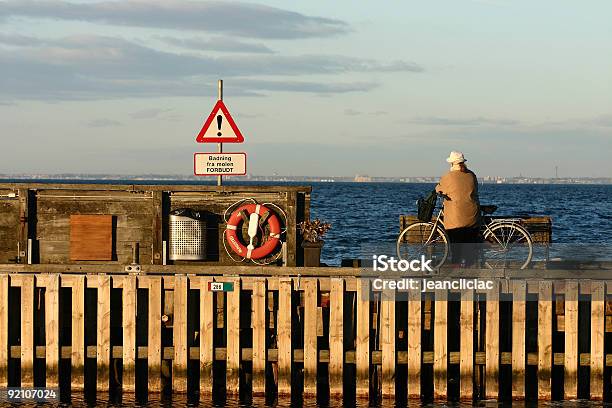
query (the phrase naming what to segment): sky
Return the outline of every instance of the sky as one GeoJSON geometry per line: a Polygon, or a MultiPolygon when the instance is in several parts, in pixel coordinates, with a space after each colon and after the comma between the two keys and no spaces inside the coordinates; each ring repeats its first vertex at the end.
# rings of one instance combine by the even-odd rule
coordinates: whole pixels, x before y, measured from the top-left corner
{"type": "Polygon", "coordinates": [[[448,169],[444,160],[452,149],[463,151],[470,167],[480,176],[510,176],[553,177],[557,165],[559,176],[612,177],[612,3],[608,1],[438,0],[426,1],[273,0],[253,2],[178,0],[0,0],[0,173],[77,173],[190,175],[193,171],[193,152],[215,151],[217,146],[195,143],[195,138],[217,99],[217,79],[224,79],[224,100],[246,140],[244,144],[224,144],[224,151],[248,152],[248,173],[257,175],[322,176],[435,176],[448,169]]]}

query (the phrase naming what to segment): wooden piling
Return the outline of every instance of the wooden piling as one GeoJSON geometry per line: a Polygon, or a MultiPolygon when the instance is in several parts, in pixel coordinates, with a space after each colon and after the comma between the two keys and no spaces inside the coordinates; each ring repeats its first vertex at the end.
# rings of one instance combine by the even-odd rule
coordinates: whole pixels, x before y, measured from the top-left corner
{"type": "Polygon", "coordinates": [[[71,389],[77,391],[82,391],[84,387],[85,340],[85,322],[84,318],[85,300],[84,302],[86,282],[85,281],[85,275],[76,275],[72,281],[72,327],[71,350],[71,389]]]}
{"type": "Polygon", "coordinates": [[[578,297],[579,289],[577,281],[565,281],[565,323],[564,327],[565,333],[564,366],[564,399],[576,399],[578,391],[578,365],[579,361],[578,338],[578,297]]]}
{"type": "Polygon", "coordinates": [[[26,275],[22,277],[21,288],[21,314],[22,312],[21,322],[21,387],[34,387],[34,303],[35,281],[34,275],[26,275]]]}
{"type": "Polygon", "coordinates": [[[6,274],[0,274],[0,388],[5,388],[8,384],[8,369],[9,347],[8,329],[9,319],[9,276],[6,274]]]}
{"type": "Polygon", "coordinates": [[[605,357],[604,353],[605,327],[605,310],[606,288],[606,282],[596,281],[591,282],[591,332],[590,355],[590,396],[592,400],[603,400],[604,390],[604,369],[605,357]]]}
{"type": "Polygon", "coordinates": [[[199,278],[200,300],[200,369],[200,394],[212,394],[213,390],[214,337],[214,312],[213,308],[214,292],[209,290],[209,285],[214,279],[210,277],[199,278]]]}
{"type": "Polygon", "coordinates": [[[421,396],[421,371],[422,363],[421,358],[422,354],[421,339],[421,332],[422,328],[421,319],[421,292],[418,290],[410,290],[408,293],[408,328],[407,333],[408,339],[408,355],[407,368],[408,374],[407,389],[407,397],[410,399],[419,399],[421,396]]]}
{"type": "MultiPolygon", "coordinates": [[[[46,386],[52,388],[59,387],[59,370],[60,348],[59,303],[60,279],[60,275],[48,275],[46,279],[45,306],[45,336],[46,386]]],[[[0,355],[0,361],[2,360],[0,355]]]]}
{"type": "Polygon", "coordinates": [[[358,398],[369,398],[370,394],[370,300],[370,281],[366,278],[357,279],[357,291],[356,295],[357,311],[356,348],[356,394],[358,398]]]}
{"type": "Polygon", "coordinates": [[[252,385],[252,392],[254,396],[264,396],[266,392],[266,367],[268,346],[266,341],[267,337],[266,312],[267,310],[266,302],[267,298],[267,282],[266,278],[256,278],[253,285],[252,306],[253,310],[252,324],[253,336],[252,385]]]}
{"type": "Polygon", "coordinates": [[[523,400],[525,397],[525,380],[526,358],[526,345],[525,341],[526,321],[526,301],[527,293],[525,281],[516,281],[512,283],[512,294],[513,298],[512,305],[512,398],[515,400],[523,400]]]}
{"type": "Polygon", "coordinates": [[[380,331],[382,360],[381,359],[382,379],[382,394],[383,398],[395,398],[396,388],[396,339],[395,290],[388,289],[381,292],[381,327],[380,331]]]}
{"type": "Polygon", "coordinates": [[[227,281],[233,283],[233,291],[227,293],[227,325],[226,368],[226,389],[228,394],[238,394],[240,386],[240,361],[241,357],[240,338],[240,305],[241,283],[240,278],[233,278],[227,281]]]}
{"type": "Polygon", "coordinates": [[[473,390],[474,386],[473,382],[474,370],[474,290],[466,290],[461,293],[460,306],[460,400],[473,401],[473,390]]]}
{"type": "Polygon", "coordinates": [[[279,293],[278,294],[277,331],[278,367],[278,396],[284,396],[291,395],[293,355],[292,344],[292,278],[280,278],[278,282],[279,293]]]}
{"type": "Polygon", "coordinates": [[[448,359],[447,336],[448,300],[447,301],[448,293],[444,290],[436,290],[435,294],[434,317],[434,349],[433,372],[433,386],[434,400],[447,400],[447,377],[448,359]]]}
{"type": "Polygon", "coordinates": [[[123,360],[122,388],[124,392],[135,392],[135,377],[136,355],[136,337],[137,291],[137,280],[136,276],[127,276],[123,278],[122,314],[123,340],[122,354],[123,360]]]}
{"type": "Polygon", "coordinates": [[[148,388],[150,392],[162,392],[162,324],[162,277],[152,276],[147,278],[149,292],[148,325],[147,355],[148,361],[148,388]]]}
{"type": "Polygon", "coordinates": [[[188,278],[184,275],[177,275],[174,279],[174,315],[173,330],[174,352],[174,358],[172,364],[172,377],[173,391],[179,393],[187,393],[187,370],[188,356],[187,323],[187,312],[188,278]]]}
{"type": "Polygon", "coordinates": [[[485,337],[486,342],[485,351],[485,398],[490,399],[498,399],[499,393],[499,364],[500,360],[499,339],[499,289],[499,282],[493,282],[493,289],[487,291],[486,296],[485,337]]]}
{"type": "Polygon", "coordinates": [[[538,304],[538,400],[551,400],[551,380],[553,355],[552,350],[552,301],[553,291],[552,282],[548,281],[539,281],[538,304]]]}
{"type": "Polygon", "coordinates": [[[304,385],[303,394],[306,396],[316,396],[317,386],[318,350],[317,345],[318,340],[317,333],[318,299],[318,279],[305,279],[302,284],[304,288],[304,385]]]}
{"type": "Polygon", "coordinates": [[[330,397],[339,398],[343,397],[343,378],[345,358],[344,339],[344,308],[345,286],[345,280],[341,278],[332,278],[331,282],[330,301],[329,336],[329,346],[330,350],[329,363],[329,385],[330,397]]]}
{"type": "Polygon", "coordinates": [[[97,346],[96,350],[97,382],[97,391],[104,392],[109,390],[110,384],[110,379],[109,375],[111,358],[111,293],[112,285],[110,276],[98,276],[97,303],[97,346]]]}

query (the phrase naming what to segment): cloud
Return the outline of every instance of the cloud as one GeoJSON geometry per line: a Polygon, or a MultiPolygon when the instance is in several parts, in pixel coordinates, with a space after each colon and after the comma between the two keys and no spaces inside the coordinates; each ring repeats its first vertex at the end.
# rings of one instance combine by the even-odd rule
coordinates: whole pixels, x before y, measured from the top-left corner
{"type": "Polygon", "coordinates": [[[8,0],[1,3],[0,18],[23,17],[79,21],[113,25],[213,32],[250,38],[293,39],[298,38],[327,37],[346,33],[350,31],[349,25],[341,20],[311,16],[278,8],[249,3],[214,1],[203,2],[183,0],[137,0],[103,1],[88,3],[76,3],[60,0],[8,0]]]}
{"type": "Polygon", "coordinates": [[[589,119],[581,121],[581,123],[592,126],[599,127],[612,127],[612,115],[602,115],[589,119]]]}
{"type": "Polygon", "coordinates": [[[122,125],[122,123],[112,119],[104,118],[100,118],[98,119],[90,120],[87,124],[88,127],[96,128],[113,127],[122,125]]]}
{"type": "Polygon", "coordinates": [[[347,108],[344,112],[345,115],[350,116],[368,115],[375,116],[380,116],[388,114],[388,112],[380,110],[376,111],[368,112],[362,112],[351,108],[347,108]]]}
{"type": "Polygon", "coordinates": [[[151,119],[159,117],[161,115],[172,111],[172,109],[152,108],[148,109],[145,109],[134,112],[130,114],[130,117],[134,119],[151,119]]]}
{"type": "Polygon", "coordinates": [[[8,45],[13,46],[25,46],[40,45],[45,43],[45,41],[41,39],[29,36],[19,34],[7,33],[0,33],[0,44],[8,45]]]}
{"type": "Polygon", "coordinates": [[[170,45],[187,49],[219,51],[221,52],[242,53],[269,54],[275,53],[274,51],[265,45],[260,43],[256,43],[246,42],[226,37],[214,37],[210,39],[198,38],[180,38],[163,36],[165,37],[158,37],[159,40],[170,45]]]}
{"type": "Polygon", "coordinates": [[[251,113],[239,112],[232,116],[238,118],[254,119],[266,117],[268,115],[266,115],[262,113],[251,113]]]}
{"type": "Polygon", "coordinates": [[[520,121],[509,119],[497,119],[480,117],[468,118],[459,118],[437,117],[416,117],[408,122],[420,125],[443,126],[465,126],[469,127],[488,126],[515,126],[520,124],[520,121]]]}
{"type": "Polygon", "coordinates": [[[258,91],[300,92],[322,94],[340,93],[365,92],[376,88],[378,84],[370,82],[358,82],[338,83],[330,82],[323,83],[304,81],[282,80],[268,81],[270,80],[244,79],[238,79],[232,82],[236,86],[258,91]]]}
{"type": "Polygon", "coordinates": [[[397,70],[407,72],[419,72],[424,69],[413,63],[382,63],[373,60],[333,55],[303,55],[293,56],[269,54],[215,57],[162,51],[119,38],[85,35],[75,35],[59,39],[41,39],[30,37],[4,35],[3,41],[13,46],[0,52],[0,64],[3,72],[0,78],[0,86],[4,98],[45,99],[93,99],[134,96],[200,96],[202,88],[220,76],[230,79],[240,95],[257,95],[264,91],[280,91],[305,92],[320,94],[362,92],[375,88],[378,84],[369,82],[326,82],[299,81],[283,78],[288,77],[321,74],[343,74],[353,72],[372,72],[397,70]],[[273,76],[281,78],[276,80],[258,79],[257,76],[273,76]]]}
{"type": "Polygon", "coordinates": [[[344,114],[348,116],[358,116],[362,114],[363,113],[359,111],[351,108],[348,108],[344,110],[344,114]]]}

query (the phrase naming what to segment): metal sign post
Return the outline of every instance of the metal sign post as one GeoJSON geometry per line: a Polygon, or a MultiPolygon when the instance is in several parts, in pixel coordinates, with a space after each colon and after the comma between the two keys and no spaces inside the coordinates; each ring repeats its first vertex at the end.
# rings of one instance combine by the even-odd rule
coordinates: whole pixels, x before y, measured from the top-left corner
{"type": "Polygon", "coordinates": [[[244,138],[226,106],[223,101],[223,80],[218,80],[218,99],[196,138],[197,143],[217,143],[217,152],[197,153],[194,154],[194,174],[197,176],[217,176],[217,186],[222,186],[223,182],[223,175],[228,176],[246,175],[246,153],[243,152],[223,153],[223,143],[244,143],[244,138]]]}
{"type": "MultiPolygon", "coordinates": [[[[223,80],[219,79],[221,80],[218,80],[218,100],[222,101],[223,99],[223,80]]],[[[217,186],[222,186],[222,175],[217,176],[217,186]]],[[[222,142],[219,142],[217,146],[218,146],[218,153],[222,153],[223,151],[223,146],[222,142]]]]}

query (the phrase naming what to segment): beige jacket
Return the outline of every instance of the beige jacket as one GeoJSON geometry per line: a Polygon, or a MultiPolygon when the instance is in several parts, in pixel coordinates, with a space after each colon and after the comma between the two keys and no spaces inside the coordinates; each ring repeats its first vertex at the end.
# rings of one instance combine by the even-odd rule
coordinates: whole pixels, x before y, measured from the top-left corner
{"type": "Polygon", "coordinates": [[[479,222],[478,182],[475,174],[469,170],[464,171],[458,170],[451,170],[442,177],[439,183],[436,187],[436,191],[441,192],[451,198],[444,200],[444,225],[446,229],[463,228],[476,226],[479,222]]]}

